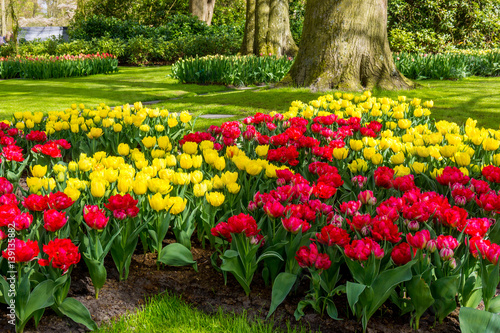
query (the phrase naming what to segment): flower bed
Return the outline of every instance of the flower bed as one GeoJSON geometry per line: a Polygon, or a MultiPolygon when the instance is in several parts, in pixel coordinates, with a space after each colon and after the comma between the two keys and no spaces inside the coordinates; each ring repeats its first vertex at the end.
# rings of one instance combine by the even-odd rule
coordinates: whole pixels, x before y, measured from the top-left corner
{"type": "Polygon", "coordinates": [[[434,54],[419,54],[402,52],[394,54],[394,60],[399,71],[408,78],[417,80],[426,79],[459,79],[471,76],[500,76],[500,53],[498,49],[489,49],[487,50],[457,50],[434,54]]]}
{"type": "Polygon", "coordinates": [[[215,56],[210,56],[182,59],[172,65],[172,76],[184,83],[211,84],[220,84],[241,86],[265,83],[275,83],[281,81],[289,70],[293,62],[291,57],[264,56],[258,57],[252,55],[248,56],[225,56],[217,55],[215,56]]]}
{"type": "Polygon", "coordinates": [[[70,55],[58,56],[15,57],[0,58],[0,79],[22,78],[29,79],[46,79],[66,77],[94,75],[97,74],[106,74],[113,73],[118,71],[118,61],[115,56],[108,54],[100,54],[93,54],[74,56],[70,55]]]}
{"type": "Polygon", "coordinates": [[[14,303],[19,331],[31,318],[37,322],[47,306],[92,329],[96,327],[87,310],[76,300],[66,297],[71,282],[68,274],[76,263],[85,261],[97,295],[107,278],[104,258],[110,254],[122,280],[127,278],[132,255],[139,241],[145,250],[157,253],[158,265],[197,265],[189,251],[193,236],[214,250],[211,264],[225,276],[232,274],[248,295],[256,273],[273,288],[270,316],[303,277],[311,278],[311,290],[297,306],[296,319],[303,317],[306,306],[339,320],[334,297],[345,292],[351,312],[367,327],[370,317],[388,300],[405,313],[412,313],[412,325],[418,329],[419,317],[431,307],[440,323],[457,305],[467,308],[461,312],[461,325],[470,325],[470,317],[485,316],[500,312],[500,298],[494,296],[499,281],[500,229],[498,222],[500,173],[500,131],[477,128],[472,118],[463,126],[444,121],[432,122],[429,117],[433,101],[375,98],[368,91],[360,96],[336,93],[305,104],[295,100],[287,113],[260,114],[209,128],[208,132],[190,132],[191,117],[186,111],[176,115],[165,110],[144,108],[140,103],[112,110],[104,104],[93,110],[74,104],[69,110],[48,113],[15,112],[12,124],[1,123],[0,225],[2,258],[0,262],[2,299],[8,304],[14,303]],[[12,271],[19,272],[15,284],[18,292],[14,299],[8,292],[12,271]],[[164,247],[162,241],[170,229],[177,241],[164,247]],[[27,189],[18,184],[24,170],[28,168],[27,189]],[[474,310],[483,299],[486,311],[474,310]]]}

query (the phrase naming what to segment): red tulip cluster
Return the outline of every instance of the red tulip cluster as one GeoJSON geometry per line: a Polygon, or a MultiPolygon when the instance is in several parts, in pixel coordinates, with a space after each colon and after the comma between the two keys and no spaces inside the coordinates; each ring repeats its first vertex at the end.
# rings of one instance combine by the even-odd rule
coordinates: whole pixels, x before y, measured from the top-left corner
{"type": "Polygon", "coordinates": [[[110,218],[106,216],[104,209],[99,209],[98,205],[86,205],[83,210],[83,217],[86,224],[91,228],[97,230],[103,230],[106,226],[110,218]]]}
{"type": "Polygon", "coordinates": [[[127,218],[131,218],[135,217],[139,213],[139,209],[137,206],[138,200],[133,199],[133,198],[130,194],[120,195],[122,194],[117,194],[110,197],[107,204],[103,205],[112,212],[114,217],[119,220],[123,220],[127,218]]]}
{"type": "Polygon", "coordinates": [[[215,227],[211,229],[211,234],[216,237],[220,237],[224,238],[230,242],[232,241],[232,234],[239,234],[244,233],[245,235],[253,240],[253,243],[258,243],[263,239],[262,235],[259,235],[260,229],[258,229],[255,219],[251,216],[246,214],[241,213],[238,215],[230,217],[227,222],[222,222],[218,223],[215,227]]]}
{"type": "Polygon", "coordinates": [[[57,239],[51,241],[46,245],[43,246],[43,252],[48,255],[48,259],[39,259],[38,261],[39,265],[43,266],[47,266],[51,265],[52,267],[62,269],[64,274],[69,270],[70,266],[78,263],[81,259],[81,255],[78,250],[78,247],[72,243],[71,239],[57,239]]]}

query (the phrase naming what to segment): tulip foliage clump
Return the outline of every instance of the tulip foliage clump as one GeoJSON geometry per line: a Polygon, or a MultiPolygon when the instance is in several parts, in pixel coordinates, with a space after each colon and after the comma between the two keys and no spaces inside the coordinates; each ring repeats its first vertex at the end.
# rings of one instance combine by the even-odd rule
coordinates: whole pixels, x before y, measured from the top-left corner
{"type": "Polygon", "coordinates": [[[103,74],[110,74],[118,71],[118,59],[113,55],[106,53],[98,54],[89,54],[85,55],[81,54],[77,56],[70,55],[54,56],[30,56],[22,57],[18,56],[14,57],[0,57],[0,79],[24,78],[25,79],[46,79],[103,74]]]}
{"type": "Polygon", "coordinates": [[[197,238],[203,246],[213,249],[212,266],[226,278],[234,277],[248,296],[257,274],[272,288],[270,316],[290,293],[297,293],[301,280],[310,280],[310,290],[297,305],[295,316],[298,320],[310,309],[340,320],[337,308],[340,294],[346,294],[348,308],[366,329],[369,319],[388,301],[403,314],[411,314],[411,325],[418,329],[420,317],[429,309],[439,323],[460,305],[463,323],[479,313],[493,324],[489,314],[500,313],[500,298],[494,295],[499,282],[500,228],[497,217],[500,210],[500,130],[478,128],[471,118],[462,126],[446,121],[430,121],[431,101],[377,98],[366,92],[359,96],[339,93],[323,96],[306,104],[295,100],[287,112],[256,115],[210,127],[206,132],[192,132],[192,115],[142,107],[142,103],[112,109],[102,104],[94,110],[75,104],[65,111],[43,113],[17,112],[11,122],[0,122],[0,251],[0,301],[15,305],[17,326],[20,331],[32,317],[37,325],[46,306],[93,329],[97,327],[85,307],[67,295],[72,267],[77,264],[87,266],[97,297],[107,278],[106,255],[112,258],[121,280],[127,279],[132,256],[140,241],[144,251],[156,253],[159,270],[164,265],[197,265],[190,251],[192,239],[197,238]],[[16,295],[9,293],[11,271],[17,271],[16,295]],[[28,173],[25,186],[19,183],[24,170],[28,173]],[[176,241],[163,245],[168,232],[176,241]],[[482,300],[485,311],[475,310],[482,300]]]}

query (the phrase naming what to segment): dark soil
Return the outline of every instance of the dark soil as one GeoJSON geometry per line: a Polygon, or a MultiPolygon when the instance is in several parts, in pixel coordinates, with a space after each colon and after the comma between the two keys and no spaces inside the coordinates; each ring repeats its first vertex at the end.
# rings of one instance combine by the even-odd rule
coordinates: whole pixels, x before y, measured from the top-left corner
{"type": "MultiPolygon", "coordinates": [[[[256,273],[249,298],[231,275],[226,286],[222,276],[212,268],[210,261],[211,252],[195,245],[192,250],[195,259],[198,263],[199,272],[187,267],[167,267],[157,270],[155,254],[137,254],[133,256],[128,280],[119,282],[118,275],[111,259],[106,262],[108,269],[108,279],[96,301],[93,287],[85,265],[82,260],[73,270],[71,288],[68,296],[76,298],[88,308],[94,320],[100,325],[128,312],[133,312],[142,306],[148,297],[166,291],[179,295],[187,302],[208,313],[216,312],[218,308],[238,313],[245,310],[250,318],[265,319],[271,298],[271,289],[265,286],[261,278],[256,273]]],[[[275,325],[285,329],[288,321],[294,325],[299,324],[304,327],[325,332],[362,332],[362,325],[352,318],[347,318],[347,298],[339,297],[336,302],[340,317],[345,319],[341,321],[332,320],[327,316],[322,317],[310,309],[299,323],[292,317],[296,307],[308,288],[308,280],[304,279],[295,294],[288,297],[275,313],[274,318],[275,325]]],[[[391,306],[384,306],[369,321],[368,332],[411,332],[409,315],[400,316],[399,312],[391,306]]],[[[60,318],[51,310],[47,310],[36,330],[32,320],[26,328],[26,332],[48,332],[52,333],[75,332],[85,332],[86,328],[66,318],[60,318]]],[[[460,332],[457,309],[441,324],[434,326],[434,316],[426,312],[420,321],[420,332],[441,332],[451,333],[460,332]]],[[[7,333],[12,326],[7,323],[6,308],[2,303],[0,307],[0,331],[7,333]]]]}

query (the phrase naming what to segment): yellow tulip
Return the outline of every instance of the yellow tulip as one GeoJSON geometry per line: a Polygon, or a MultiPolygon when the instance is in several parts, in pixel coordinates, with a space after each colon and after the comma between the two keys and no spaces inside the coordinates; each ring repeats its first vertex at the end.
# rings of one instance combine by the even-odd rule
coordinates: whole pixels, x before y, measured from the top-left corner
{"type": "Polygon", "coordinates": [[[367,171],[368,167],[368,166],[365,160],[361,159],[355,159],[357,160],[353,160],[348,166],[351,172],[355,173],[359,172],[363,172],[367,171]]]}
{"type": "Polygon", "coordinates": [[[200,168],[202,164],[203,160],[201,155],[194,155],[193,157],[192,155],[193,168],[200,168]]]}
{"type": "Polygon", "coordinates": [[[169,167],[176,167],[177,165],[177,161],[175,157],[175,155],[168,155],[165,157],[166,165],[169,167]]]}
{"type": "Polygon", "coordinates": [[[421,157],[426,158],[430,155],[430,152],[428,148],[424,146],[418,146],[417,148],[416,146],[416,151],[417,155],[421,157]]]}
{"type": "Polygon", "coordinates": [[[225,158],[224,157],[220,157],[215,160],[214,165],[215,168],[220,171],[224,170],[226,166],[225,158]]]}
{"type": "Polygon", "coordinates": [[[148,199],[150,207],[157,212],[162,210],[166,207],[164,198],[163,197],[160,193],[156,193],[156,194],[152,196],[148,196],[148,199]]]}
{"type": "Polygon", "coordinates": [[[87,135],[88,138],[91,139],[100,138],[98,137],[102,136],[103,132],[101,128],[93,127],[87,135]]]}
{"type": "Polygon", "coordinates": [[[334,148],[333,151],[333,156],[338,160],[342,160],[346,158],[347,158],[348,154],[348,149],[344,148],[334,148]]]}
{"type": "Polygon", "coordinates": [[[170,214],[176,215],[184,211],[187,203],[187,199],[184,199],[180,197],[168,197],[166,198],[165,199],[165,210],[169,210],[170,214]]]}
{"type": "Polygon", "coordinates": [[[226,186],[229,192],[233,194],[237,194],[240,191],[241,187],[239,184],[235,183],[233,183],[226,185],[226,186]]]}
{"type": "Polygon", "coordinates": [[[469,154],[465,152],[458,152],[454,154],[455,162],[456,162],[458,166],[468,166],[470,163],[471,162],[471,158],[469,154]]]}
{"type": "Polygon", "coordinates": [[[172,128],[178,125],[178,123],[177,119],[173,117],[169,117],[168,121],[168,125],[171,129],[172,128]]]}
{"type": "Polygon", "coordinates": [[[404,163],[405,159],[405,155],[401,152],[400,152],[396,154],[392,156],[391,155],[390,162],[393,164],[400,164],[404,163]]]}
{"type": "Polygon", "coordinates": [[[214,143],[212,141],[208,140],[204,140],[199,144],[199,148],[202,150],[209,149],[213,149],[214,147],[214,143]]]}
{"type": "Polygon", "coordinates": [[[156,137],[150,136],[148,137],[144,137],[141,142],[142,142],[145,147],[149,149],[156,145],[156,137]]]}
{"type": "Polygon", "coordinates": [[[146,193],[148,189],[147,181],[139,179],[136,179],[133,183],[132,187],[133,191],[136,195],[142,195],[146,193]]]}
{"type": "Polygon", "coordinates": [[[180,119],[182,123],[188,123],[192,118],[192,116],[186,111],[182,111],[180,114],[180,119]]]}
{"type": "Polygon", "coordinates": [[[86,159],[80,159],[80,161],[78,163],[78,169],[83,172],[86,172],[92,169],[92,163],[89,159],[85,158],[86,159]]]}
{"type": "Polygon", "coordinates": [[[33,176],[36,177],[40,178],[44,177],[47,172],[47,166],[35,165],[34,167],[30,168],[33,176]]]}
{"type": "Polygon", "coordinates": [[[204,196],[208,189],[207,190],[207,185],[204,183],[198,183],[193,186],[193,192],[196,197],[200,197],[204,196]]]}
{"type": "Polygon", "coordinates": [[[446,145],[441,147],[440,146],[439,152],[440,152],[442,156],[449,158],[453,156],[457,152],[457,148],[456,146],[446,145]]]}
{"type": "Polygon", "coordinates": [[[350,148],[355,151],[360,151],[363,147],[363,142],[360,140],[353,140],[351,139],[349,143],[350,144],[350,148]]]}
{"type": "Polygon", "coordinates": [[[224,183],[223,183],[221,178],[217,175],[215,175],[211,180],[212,187],[215,189],[222,189],[224,187],[224,183]]]}
{"type": "Polygon", "coordinates": [[[155,149],[151,151],[151,155],[153,159],[156,159],[164,157],[166,153],[164,150],[156,149],[155,149]]]}
{"type": "Polygon", "coordinates": [[[110,183],[114,183],[118,178],[119,172],[118,170],[110,169],[106,169],[105,174],[105,179],[110,183]]]}
{"type": "Polygon", "coordinates": [[[200,171],[196,170],[196,171],[191,172],[190,177],[192,183],[195,184],[200,183],[203,179],[203,173],[200,171]]]}
{"type": "Polygon", "coordinates": [[[191,179],[190,175],[189,173],[177,172],[179,173],[175,173],[173,179],[173,183],[177,185],[186,185],[190,183],[191,179]]]}
{"type": "Polygon", "coordinates": [[[428,168],[426,163],[416,162],[412,162],[414,163],[410,164],[410,168],[414,173],[419,174],[420,174],[426,171],[428,168]]]}
{"type": "Polygon", "coordinates": [[[172,180],[174,176],[175,173],[174,170],[170,169],[163,169],[158,172],[159,179],[160,178],[164,180],[172,180]]]}
{"type": "Polygon", "coordinates": [[[494,165],[499,166],[500,166],[500,154],[495,154],[494,156],[493,154],[492,160],[494,165]]]}
{"type": "Polygon", "coordinates": [[[221,179],[224,184],[226,185],[237,182],[238,177],[238,173],[236,172],[231,172],[227,171],[221,175],[221,179]]]}
{"type": "Polygon", "coordinates": [[[206,199],[208,203],[215,207],[219,207],[220,206],[224,203],[225,197],[223,193],[219,192],[210,192],[205,195],[206,199]]]}
{"type": "Polygon", "coordinates": [[[79,190],[71,187],[67,187],[64,189],[64,193],[74,201],[78,200],[78,197],[79,199],[81,193],[80,192],[79,190]]]}
{"type": "Polygon", "coordinates": [[[92,196],[99,198],[103,197],[105,195],[107,183],[105,179],[99,178],[93,178],[91,182],[91,192],[92,196]]]}
{"type": "Polygon", "coordinates": [[[378,165],[382,163],[383,161],[383,156],[380,154],[378,153],[376,154],[370,159],[371,161],[374,165],[378,165]]]}
{"type": "Polygon", "coordinates": [[[366,160],[370,160],[376,153],[376,149],[374,148],[368,147],[370,148],[364,148],[363,151],[363,155],[366,160]]]}
{"type": "Polygon", "coordinates": [[[150,126],[146,124],[141,125],[139,126],[139,130],[142,132],[147,133],[150,131],[150,126]]]}
{"type": "Polygon", "coordinates": [[[492,138],[485,138],[483,142],[483,149],[485,149],[487,151],[494,151],[499,149],[500,145],[500,141],[496,140],[492,138]]]}
{"type": "Polygon", "coordinates": [[[444,168],[437,168],[433,169],[430,173],[431,177],[435,179],[436,178],[439,176],[441,176],[444,170],[444,168]]]}
{"type": "Polygon", "coordinates": [[[214,164],[216,160],[219,156],[217,152],[217,151],[209,149],[205,149],[207,150],[203,150],[203,157],[206,163],[212,165],[214,164]]]}
{"type": "Polygon", "coordinates": [[[159,148],[169,152],[170,151],[172,150],[172,145],[168,136],[163,136],[158,138],[157,143],[159,148]]]}
{"type": "Polygon", "coordinates": [[[193,165],[193,163],[190,155],[186,154],[180,154],[178,158],[180,167],[184,169],[190,169],[193,165]]]}
{"type": "Polygon", "coordinates": [[[410,168],[407,167],[403,165],[398,165],[394,167],[395,175],[395,177],[399,177],[408,175],[409,173],[410,175],[410,168]]]}
{"type": "Polygon", "coordinates": [[[120,177],[118,180],[117,186],[118,190],[122,193],[126,193],[130,192],[131,189],[132,191],[133,180],[130,178],[120,177]]]}
{"type": "Polygon", "coordinates": [[[197,153],[198,148],[198,144],[195,142],[185,142],[183,146],[182,147],[182,151],[183,149],[184,153],[192,155],[197,153]]]}
{"type": "Polygon", "coordinates": [[[257,163],[253,161],[244,166],[247,172],[247,173],[253,176],[260,174],[263,168],[262,166],[257,163]]]}

